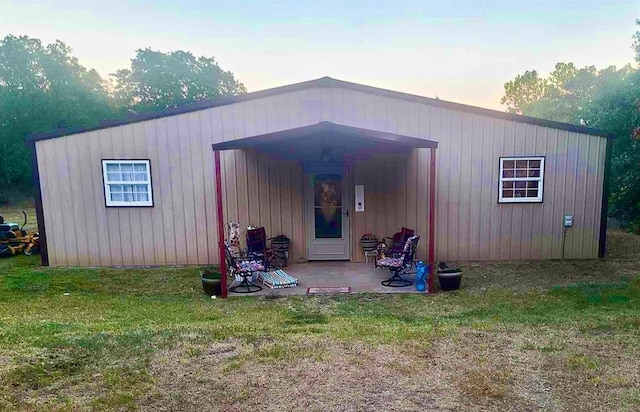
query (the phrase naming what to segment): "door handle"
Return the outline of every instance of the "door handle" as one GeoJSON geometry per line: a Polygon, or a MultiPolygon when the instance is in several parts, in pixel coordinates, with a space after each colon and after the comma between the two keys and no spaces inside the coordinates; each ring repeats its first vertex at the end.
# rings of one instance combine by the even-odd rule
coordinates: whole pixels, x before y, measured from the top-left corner
{"type": "Polygon", "coordinates": [[[349,217],[349,211],[347,208],[343,214],[348,217],[349,217]]]}

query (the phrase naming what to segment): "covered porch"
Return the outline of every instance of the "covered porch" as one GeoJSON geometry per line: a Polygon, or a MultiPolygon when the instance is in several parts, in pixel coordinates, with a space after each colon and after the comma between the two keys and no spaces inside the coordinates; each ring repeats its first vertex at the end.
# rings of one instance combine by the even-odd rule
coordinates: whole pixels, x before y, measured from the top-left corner
{"type": "MultiPolygon", "coordinates": [[[[293,263],[282,269],[289,275],[298,279],[298,286],[290,288],[271,289],[257,282],[263,289],[250,295],[259,296],[271,296],[302,295],[307,294],[308,288],[338,288],[349,287],[349,293],[416,293],[414,285],[403,287],[390,288],[381,285],[381,281],[389,278],[389,271],[380,267],[375,268],[372,262],[328,261],[313,261],[305,263],[293,263]]],[[[414,273],[402,275],[409,280],[413,281],[415,277],[414,273]]],[[[319,291],[319,294],[341,293],[334,289],[333,291],[319,291]]],[[[229,296],[239,296],[243,294],[229,292],[229,296]]]]}
{"type": "Polygon", "coordinates": [[[389,272],[364,264],[365,258],[359,240],[364,233],[375,233],[379,238],[392,235],[403,227],[413,227],[420,238],[416,259],[431,263],[429,267],[433,271],[435,259],[435,162],[437,142],[427,139],[347,126],[326,122],[213,144],[216,184],[217,222],[220,256],[224,256],[225,222],[238,221],[243,230],[249,225],[265,227],[270,238],[283,233],[291,238],[292,248],[290,264],[284,271],[300,280],[300,286],[291,290],[281,289],[275,293],[306,293],[307,287],[351,287],[351,292],[398,292],[405,288],[385,288],[379,283],[388,277],[389,272]],[[331,205],[318,204],[319,192],[328,185],[336,197],[331,205]],[[240,192],[248,193],[242,200],[235,193],[234,182],[242,186],[240,192]],[[243,164],[239,167],[238,157],[243,164]]]}

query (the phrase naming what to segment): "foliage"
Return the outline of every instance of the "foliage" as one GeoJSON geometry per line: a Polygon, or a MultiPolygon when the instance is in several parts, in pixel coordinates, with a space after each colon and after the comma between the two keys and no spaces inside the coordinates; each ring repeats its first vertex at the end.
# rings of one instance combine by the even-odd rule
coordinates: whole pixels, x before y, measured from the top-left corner
{"type": "MultiPolygon", "coordinates": [[[[546,78],[539,77],[535,71],[528,71],[505,84],[505,94],[501,102],[508,105],[508,110],[526,115],[588,126],[612,132],[616,137],[613,147],[611,165],[610,208],[609,215],[628,223],[631,228],[640,228],[640,138],[640,109],[640,71],[628,65],[618,70],[613,66],[599,70],[592,66],[577,69],[573,63],[558,63],[552,73],[546,78]]],[[[639,54],[635,58],[640,64],[640,30],[634,37],[633,49],[639,54]]]]}
{"type": "Polygon", "coordinates": [[[537,71],[527,71],[523,74],[518,76],[512,81],[505,84],[505,93],[500,102],[508,105],[508,111],[514,113],[521,113],[531,104],[539,100],[544,96],[546,88],[546,80],[539,77],[537,71]]]}
{"type": "Polygon", "coordinates": [[[24,143],[24,138],[31,133],[50,131],[58,127],[79,126],[95,123],[111,114],[107,93],[102,80],[95,70],[88,70],[81,66],[71,54],[71,49],[60,41],[45,46],[38,39],[8,35],[0,41],[0,193],[13,186],[28,186],[30,182],[30,153],[24,143]]]}
{"type": "Polygon", "coordinates": [[[118,70],[114,75],[116,82],[114,94],[117,105],[139,111],[149,111],[179,106],[189,103],[245,93],[246,89],[244,85],[236,80],[231,72],[222,70],[214,58],[200,57],[196,58],[191,52],[178,51],[165,53],[148,49],[138,49],[136,56],[132,61],[130,69],[118,70]]]}
{"type": "Polygon", "coordinates": [[[14,193],[28,192],[31,185],[30,153],[23,140],[30,134],[50,131],[60,128],[96,125],[102,120],[133,111],[146,111],[176,106],[208,99],[212,99],[246,92],[245,87],[234,78],[233,74],[220,68],[213,58],[195,57],[189,52],[177,51],[166,54],[148,49],[139,49],[130,69],[119,70],[114,76],[116,82],[114,87],[110,87],[95,70],[88,70],[79,63],[68,46],[60,41],[47,45],[34,38],[9,35],[0,40],[0,204],[15,199],[14,193]]]}

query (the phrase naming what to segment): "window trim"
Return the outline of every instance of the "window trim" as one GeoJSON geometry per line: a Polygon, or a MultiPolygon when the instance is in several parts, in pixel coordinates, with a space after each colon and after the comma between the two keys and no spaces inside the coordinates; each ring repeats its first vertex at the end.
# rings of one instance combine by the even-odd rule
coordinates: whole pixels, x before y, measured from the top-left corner
{"type": "Polygon", "coordinates": [[[103,192],[105,201],[105,205],[107,208],[114,207],[122,208],[123,207],[154,207],[153,198],[153,189],[152,178],[151,163],[149,159],[102,159],[101,164],[102,164],[103,192]],[[147,184],[148,188],[149,199],[146,201],[127,202],[123,201],[112,201],[110,198],[110,193],[108,189],[107,174],[107,164],[120,164],[122,163],[145,164],[147,167],[147,175],[148,181],[139,183],[133,182],[131,184],[147,184]]]}
{"type": "Polygon", "coordinates": [[[499,158],[499,168],[498,191],[498,203],[543,203],[543,199],[545,172],[545,156],[534,155],[530,156],[503,156],[499,158]],[[503,178],[503,165],[504,161],[508,161],[510,160],[516,161],[519,160],[538,160],[541,162],[540,169],[540,177],[508,178],[503,178]],[[538,186],[538,195],[536,198],[528,197],[519,197],[507,198],[503,197],[503,183],[507,181],[536,181],[540,182],[538,186]]]}

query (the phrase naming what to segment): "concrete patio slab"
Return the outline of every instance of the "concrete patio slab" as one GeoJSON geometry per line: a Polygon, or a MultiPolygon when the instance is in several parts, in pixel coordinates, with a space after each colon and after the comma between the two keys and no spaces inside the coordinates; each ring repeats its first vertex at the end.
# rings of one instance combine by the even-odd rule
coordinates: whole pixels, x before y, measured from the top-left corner
{"type": "MultiPolygon", "coordinates": [[[[255,283],[263,286],[263,290],[252,294],[228,293],[231,296],[287,295],[304,295],[309,287],[336,287],[347,286],[351,288],[351,293],[417,293],[414,285],[396,288],[383,286],[379,283],[391,276],[389,270],[373,267],[372,263],[364,263],[340,261],[323,261],[291,264],[282,269],[289,275],[298,279],[298,286],[293,288],[271,289],[257,282],[255,283]]],[[[415,282],[415,274],[411,273],[403,277],[415,282]]]]}

